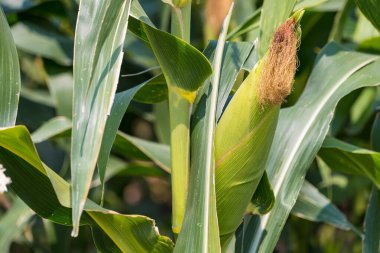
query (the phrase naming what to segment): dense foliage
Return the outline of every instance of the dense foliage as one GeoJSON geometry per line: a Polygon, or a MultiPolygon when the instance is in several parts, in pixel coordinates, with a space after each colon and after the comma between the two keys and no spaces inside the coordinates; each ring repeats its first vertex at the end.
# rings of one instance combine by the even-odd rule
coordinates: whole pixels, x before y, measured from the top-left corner
{"type": "Polygon", "coordinates": [[[198,1],[174,0],[153,1],[145,0],[0,0],[0,252],[261,252],[379,252],[380,248],[380,80],[380,0],[235,0],[210,0],[198,1]]]}

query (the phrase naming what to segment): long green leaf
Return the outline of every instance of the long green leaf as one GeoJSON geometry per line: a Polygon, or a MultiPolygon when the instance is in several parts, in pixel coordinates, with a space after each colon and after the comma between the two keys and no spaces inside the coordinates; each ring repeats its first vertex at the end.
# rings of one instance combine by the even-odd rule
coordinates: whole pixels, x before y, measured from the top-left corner
{"type": "Polygon", "coordinates": [[[218,91],[222,66],[222,60],[224,49],[226,35],[232,12],[233,3],[224,22],[215,52],[213,66],[214,72],[211,84],[205,83],[204,92],[199,93],[200,99],[196,106],[192,122],[191,145],[191,160],[190,181],[186,212],[183,227],[180,233],[174,252],[182,253],[183,252],[221,252],[219,237],[219,231],[216,207],[215,178],[215,157],[214,142],[217,117],[217,113],[218,91]]]}
{"type": "MultiPolygon", "coordinates": [[[[11,188],[29,207],[39,215],[56,223],[64,225],[72,225],[70,193],[70,185],[49,168],[41,162],[34,147],[30,136],[26,128],[22,126],[17,126],[12,128],[8,128],[0,130],[0,162],[7,168],[6,173],[12,179],[11,188]]],[[[104,232],[122,252],[172,252],[173,243],[167,237],[160,236],[153,220],[143,216],[137,215],[123,215],[100,207],[91,201],[87,200],[84,208],[85,212],[81,220],[81,225],[87,225],[96,226],[104,232]]]]}
{"type": "Polygon", "coordinates": [[[363,253],[376,253],[380,251],[380,230],[378,229],[379,225],[380,217],[380,193],[378,188],[373,187],[370,198],[365,218],[364,225],[363,249],[363,253]]]}
{"type": "Polygon", "coordinates": [[[172,189],[173,214],[172,217],[172,229],[175,234],[179,233],[181,229],[185,211],[188,183],[190,147],[190,134],[189,130],[190,118],[190,111],[198,89],[209,76],[212,72],[211,65],[205,56],[195,48],[186,42],[168,33],[161,31],[141,22],[141,29],[144,30],[153,51],[164,75],[168,86],[170,119],[171,139],[172,189]]]}
{"type": "Polygon", "coordinates": [[[318,154],[322,159],[331,169],[346,173],[355,175],[364,176],[368,178],[380,189],[380,153],[355,146],[333,138],[326,138],[321,149],[318,154]]]}
{"type": "Polygon", "coordinates": [[[47,66],[45,66],[46,74],[46,82],[49,89],[50,94],[54,101],[54,105],[59,116],[64,116],[70,118],[72,117],[72,113],[73,83],[73,77],[71,72],[61,69],[47,66]]]}
{"type": "Polygon", "coordinates": [[[378,58],[375,56],[347,51],[333,43],[328,45],[322,50],[312,73],[308,81],[307,88],[295,106],[281,111],[278,126],[268,161],[267,170],[277,200],[271,212],[261,218],[252,219],[249,226],[253,231],[250,235],[249,252],[271,252],[274,248],[291,209],[295,203],[299,192],[302,186],[306,172],[320,147],[327,133],[329,125],[332,119],[334,110],[337,103],[341,98],[350,92],[361,87],[378,85],[380,81],[380,74],[377,70],[380,65],[380,61],[369,64],[378,58]]]}
{"type": "Polygon", "coordinates": [[[18,102],[19,98],[21,85],[20,74],[20,70],[18,58],[16,49],[11,33],[7,20],[0,6],[0,57],[1,55],[0,64],[0,127],[12,126],[15,124],[18,106],[18,102]]]}
{"type": "Polygon", "coordinates": [[[127,28],[131,0],[119,1],[81,0],[76,32],[74,54],[74,93],[72,147],[71,152],[73,223],[73,237],[78,235],[79,223],[94,171],[100,149],[107,118],[110,112],[117,85],[123,54],[122,50],[127,28]]]}
{"type": "Polygon", "coordinates": [[[305,181],[302,187],[298,197],[296,203],[292,209],[292,214],[305,219],[316,222],[324,222],[332,225],[343,230],[349,230],[353,229],[356,232],[356,228],[349,222],[344,214],[327,198],[321,193],[313,185],[306,181],[305,181]]]}
{"type": "MultiPolygon", "coordinates": [[[[378,252],[380,251],[380,231],[378,228],[378,223],[380,219],[380,193],[379,188],[373,187],[370,197],[368,206],[365,217],[364,224],[363,249],[363,253],[367,253],[378,252]]],[[[378,113],[372,127],[371,138],[372,148],[377,151],[380,151],[379,141],[380,139],[379,133],[380,125],[380,113],[378,113]]]]}
{"type": "Polygon", "coordinates": [[[116,94],[114,103],[112,107],[111,112],[106,124],[101,146],[97,163],[100,179],[104,188],[104,179],[106,171],[106,168],[111,149],[117,134],[117,131],[121,121],[131,101],[135,95],[145,84],[145,83],[137,86],[131,89],[125,91],[121,93],[116,94]]]}

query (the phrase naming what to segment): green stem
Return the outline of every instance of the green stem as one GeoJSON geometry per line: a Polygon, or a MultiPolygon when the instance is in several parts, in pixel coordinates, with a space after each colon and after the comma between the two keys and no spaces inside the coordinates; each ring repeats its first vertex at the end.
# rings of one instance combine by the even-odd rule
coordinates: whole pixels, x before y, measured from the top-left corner
{"type": "Polygon", "coordinates": [[[181,8],[174,7],[172,8],[171,27],[171,33],[176,36],[181,38],[187,42],[190,42],[190,32],[191,10],[191,1],[189,1],[189,2],[185,7],[181,8]]]}
{"type": "Polygon", "coordinates": [[[169,105],[170,117],[171,139],[171,159],[172,171],[171,175],[172,181],[172,204],[173,208],[172,221],[172,229],[175,234],[179,234],[181,229],[186,207],[186,202],[187,196],[190,159],[189,150],[190,145],[189,125],[191,108],[191,104],[179,94],[171,89],[169,89],[169,105]]]}
{"type": "MultiPolygon", "coordinates": [[[[178,92],[178,90],[168,85],[169,91],[169,105],[170,117],[171,139],[171,163],[172,171],[171,175],[172,185],[172,227],[173,233],[177,236],[181,229],[186,208],[190,165],[190,116],[192,103],[178,92]]],[[[184,8],[172,8],[171,29],[171,33],[176,36],[181,38],[187,42],[190,42],[191,0],[184,8]]]]}

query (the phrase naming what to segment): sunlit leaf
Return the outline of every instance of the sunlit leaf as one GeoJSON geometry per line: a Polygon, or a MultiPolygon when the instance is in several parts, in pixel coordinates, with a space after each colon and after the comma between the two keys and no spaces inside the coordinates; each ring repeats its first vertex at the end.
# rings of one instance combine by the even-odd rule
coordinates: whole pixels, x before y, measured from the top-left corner
{"type": "Polygon", "coordinates": [[[95,169],[102,141],[105,125],[113,103],[123,57],[123,43],[127,29],[130,6],[131,1],[107,1],[81,0],[75,36],[74,59],[74,80],[73,125],[71,153],[72,199],[73,209],[73,236],[77,236],[80,218],[89,189],[91,180],[95,169]]]}
{"type": "MultiPolygon", "coordinates": [[[[70,185],[53,171],[41,162],[36,152],[29,134],[25,127],[21,126],[12,127],[0,130],[0,162],[7,168],[6,173],[12,179],[11,188],[29,207],[39,215],[56,223],[64,225],[72,225],[70,193],[70,185]]],[[[143,216],[137,215],[123,215],[100,207],[90,200],[87,200],[84,208],[85,212],[81,220],[81,225],[87,225],[96,226],[104,232],[122,252],[172,252],[173,243],[167,237],[160,236],[153,220],[143,216]]]]}

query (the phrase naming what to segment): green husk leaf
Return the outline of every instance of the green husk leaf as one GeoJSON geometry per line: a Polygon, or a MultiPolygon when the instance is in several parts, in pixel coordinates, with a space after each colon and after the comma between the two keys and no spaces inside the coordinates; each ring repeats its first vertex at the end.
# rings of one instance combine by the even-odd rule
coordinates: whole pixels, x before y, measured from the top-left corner
{"type": "Polygon", "coordinates": [[[364,86],[377,86],[380,81],[380,74],[376,70],[380,65],[380,61],[374,62],[377,58],[376,56],[348,51],[332,42],[321,51],[308,82],[307,87],[295,106],[281,110],[278,127],[274,139],[271,151],[268,158],[267,171],[277,200],[271,212],[260,218],[258,217],[253,218],[247,228],[250,232],[244,235],[249,238],[246,242],[247,252],[269,252],[273,251],[281,231],[301,189],[306,172],[317,153],[327,133],[329,125],[332,119],[334,110],[338,101],[350,92],[364,86]],[[374,73],[370,76],[362,73],[374,73]]]}

